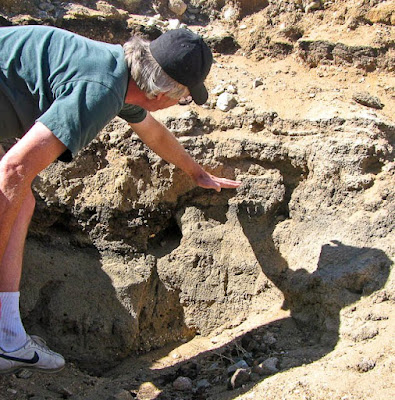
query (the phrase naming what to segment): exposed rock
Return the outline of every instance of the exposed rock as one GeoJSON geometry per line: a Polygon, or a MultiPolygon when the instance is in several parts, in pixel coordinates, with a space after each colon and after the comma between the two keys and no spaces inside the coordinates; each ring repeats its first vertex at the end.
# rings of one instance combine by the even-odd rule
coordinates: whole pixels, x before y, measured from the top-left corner
{"type": "Polygon", "coordinates": [[[198,132],[208,132],[212,130],[214,123],[210,117],[204,118],[199,118],[198,114],[194,111],[188,111],[181,115],[177,118],[171,117],[167,117],[164,122],[167,127],[177,136],[187,135],[192,134],[198,132]]]}
{"type": "MultiPolygon", "coordinates": [[[[367,372],[356,396],[371,398],[370,382],[383,399],[389,398],[386,379],[392,375],[391,344],[394,293],[393,264],[393,236],[395,221],[393,183],[395,171],[393,160],[395,126],[390,113],[395,93],[389,72],[394,70],[391,39],[394,30],[386,15],[370,25],[366,20],[373,3],[380,9],[380,2],[327,2],[320,11],[305,13],[297,1],[238,1],[239,13],[236,20],[220,20],[223,2],[190,0],[181,21],[195,24],[189,27],[204,35],[215,53],[215,63],[207,84],[209,91],[219,83],[208,109],[171,109],[162,122],[175,133],[191,155],[211,173],[244,182],[240,189],[216,193],[197,188],[190,178],[149,151],[127,125],[116,118],[70,164],[54,163],[33,182],[38,205],[28,236],[22,285],[22,315],[28,330],[43,334],[54,348],[67,356],[68,366],[55,386],[52,378],[21,373],[0,377],[5,399],[85,396],[104,399],[117,394],[145,398],[213,399],[225,387],[229,365],[243,359],[244,378],[260,382],[242,398],[292,398],[297,392],[307,398],[345,397],[349,392],[347,374],[367,372]],[[201,354],[197,368],[187,365],[186,356],[177,348],[168,358],[152,361],[136,355],[181,340],[185,348],[199,347],[188,339],[226,332],[226,345],[218,335],[211,341],[222,346],[201,354]],[[215,109],[216,94],[227,93],[232,82],[240,105],[246,105],[223,113],[215,109]],[[352,95],[366,89],[380,96],[366,108],[351,102],[352,95]],[[256,314],[265,321],[248,335],[241,322],[256,314]],[[178,376],[191,379],[193,389],[178,393],[172,385],[178,376]],[[239,27],[239,18],[263,6],[262,12],[246,16],[239,27]],[[250,90],[256,76],[265,84],[250,90]],[[327,370],[342,380],[325,380],[327,370]],[[262,379],[281,370],[274,379],[262,379]],[[304,365],[315,361],[314,369],[304,365]]],[[[120,44],[134,32],[153,39],[169,27],[168,2],[87,1],[69,3],[43,1],[6,3],[11,12],[1,11],[0,24],[49,23],[102,40],[120,44]],[[162,3],[159,14],[152,5],[162,3]],[[142,14],[130,15],[128,7],[142,14]]]]}
{"type": "Polygon", "coordinates": [[[228,111],[233,108],[237,105],[237,100],[231,93],[225,92],[224,93],[220,94],[217,100],[216,104],[217,108],[224,112],[228,111]]]}
{"type": "Polygon", "coordinates": [[[82,5],[78,4],[73,4],[71,3],[66,7],[67,11],[63,18],[64,20],[81,19],[87,19],[91,18],[95,19],[100,18],[116,18],[125,19],[128,17],[128,13],[118,11],[115,6],[111,5],[104,1],[98,1],[97,4],[96,9],[92,9],[82,5]]]}
{"type": "Polygon", "coordinates": [[[197,390],[209,388],[211,385],[207,379],[204,379],[200,380],[196,382],[196,386],[197,390]]]}
{"type": "Polygon", "coordinates": [[[1,3],[2,9],[4,6],[4,10],[13,13],[33,13],[35,12],[35,8],[41,3],[43,3],[38,0],[2,0],[1,3]]]}
{"type": "Polygon", "coordinates": [[[377,109],[381,109],[385,106],[381,102],[379,98],[375,96],[373,96],[367,92],[358,92],[353,95],[353,100],[354,100],[358,103],[366,106],[369,107],[377,109]]]}
{"type": "Polygon", "coordinates": [[[125,8],[127,10],[130,12],[136,12],[140,8],[142,1],[143,0],[119,0],[125,8]]]}
{"type": "Polygon", "coordinates": [[[368,359],[364,359],[356,365],[356,369],[357,371],[362,373],[367,372],[371,370],[376,367],[376,363],[374,360],[368,359]]]}
{"type": "Polygon", "coordinates": [[[257,372],[261,375],[271,375],[276,373],[280,370],[277,367],[278,362],[278,358],[274,357],[272,357],[267,359],[263,362],[258,365],[259,371],[257,372]]]}
{"type": "Polygon", "coordinates": [[[181,391],[188,391],[192,390],[192,382],[190,378],[186,377],[180,376],[173,382],[173,386],[176,390],[181,391]]]}
{"type": "Polygon", "coordinates": [[[169,0],[168,5],[169,9],[177,15],[180,16],[184,14],[187,8],[187,5],[181,0],[169,0]]]}
{"type": "Polygon", "coordinates": [[[139,387],[138,393],[136,393],[134,397],[136,398],[147,399],[153,399],[158,398],[161,392],[152,382],[143,382],[139,387]]]}
{"type": "Polygon", "coordinates": [[[179,20],[177,19],[172,19],[168,20],[168,27],[171,31],[171,29],[176,29],[180,28],[181,24],[179,20]]]}
{"type": "Polygon", "coordinates": [[[236,21],[240,16],[240,9],[236,3],[229,3],[224,6],[222,10],[222,16],[225,21],[236,21]]]}
{"type": "Polygon", "coordinates": [[[277,341],[277,340],[272,333],[267,333],[266,335],[262,337],[262,340],[265,344],[270,346],[275,344],[277,341]]]}
{"type": "Polygon", "coordinates": [[[233,35],[228,32],[223,32],[223,33],[213,36],[206,37],[206,41],[209,46],[214,52],[226,54],[232,54],[236,52],[240,47],[233,35]]]}
{"type": "Polygon", "coordinates": [[[261,78],[258,78],[254,79],[252,86],[254,88],[256,88],[263,85],[263,80],[261,78]]]}
{"type": "MultiPolygon", "coordinates": [[[[385,58],[384,57],[388,51],[387,47],[382,48],[378,47],[358,46],[350,46],[340,43],[332,43],[325,41],[308,41],[300,40],[298,43],[298,54],[310,67],[315,67],[322,63],[333,63],[336,65],[350,64],[367,71],[373,71],[378,67],[382,67],[386,68],[385,58]]],[[[393,69],[391,66],[389,70],[393,69]]]]}
{"type": "Polygon", "coordinates": [[[367,20],[368,20],[372,23],[382,23],[390,25],[395,25],[395,4],[391,1],[384,1],[372,8],[367,12],[365,16],[367,20]]]}
{"type": "Polygon", "coordinates": [[[52,4],[48,3],[40,3],[38,6],[41,10],[49,12],[53,11],[55,8],[52,4]]]}
{"type": "Polygon", "coordinates": [[[353,341],[358,342],[368,340],[373,338],[379,334],[379,332],[377,328],[376,327],[366,326],[361,327],[361,328],[353,330],[353,332],[350,332],[350,336],[353,341]]]}

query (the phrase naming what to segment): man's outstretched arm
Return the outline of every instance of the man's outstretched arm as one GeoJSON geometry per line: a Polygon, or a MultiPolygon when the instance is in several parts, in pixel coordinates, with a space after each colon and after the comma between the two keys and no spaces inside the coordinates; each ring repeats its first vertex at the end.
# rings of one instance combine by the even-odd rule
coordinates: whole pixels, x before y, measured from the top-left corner
{"type": "Polygon", "coordinates": [[[215,176],[208,173],[188,154],[184,148],[169,130],[148,113],[146,118],[141,122],[136,124],[130,123],[130,125],[143,142],[162,158],[168,162],[173,164],[181,169],[189,175],[195,182],[199,186],[204,188],[213,189],[219,192],[223,188],[236,188],[240,186],[241,182],[215,176]]]}

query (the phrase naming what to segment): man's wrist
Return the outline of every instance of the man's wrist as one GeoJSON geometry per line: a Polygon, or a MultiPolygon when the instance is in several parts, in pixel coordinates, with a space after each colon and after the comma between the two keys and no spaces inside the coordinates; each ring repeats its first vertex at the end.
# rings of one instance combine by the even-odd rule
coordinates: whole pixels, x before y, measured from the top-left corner
{"type": "Polygon", "coordinates": [[[203,178],[207,173],[199,164],[195,163],[194,168],[189,171],[190,172],[186,171],[186,172],[191,178],[193,180],[196,182],[203,178]]]}

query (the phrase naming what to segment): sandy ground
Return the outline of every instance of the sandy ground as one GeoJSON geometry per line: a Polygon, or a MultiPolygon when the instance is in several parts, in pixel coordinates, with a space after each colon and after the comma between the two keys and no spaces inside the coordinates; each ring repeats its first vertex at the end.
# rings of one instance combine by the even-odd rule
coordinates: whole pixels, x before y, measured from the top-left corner
{"type": "MultiPolygon", "coordinates": [[[[242,323],[211,337],[198,337],[186,343],[176,343],[158,351],[129,359],[114,369],[99,377],[80,370],[76,364],[69,363],[65,370],[55,376],[32,374],[0,377],[2,396],[5,400],[18,399],[54,399],[59,398],[82,399],[138,398],[142,400],[155,399],[210,399],[215,400],[248,399],[333,400],[389,400],[395,396],[394,375],[395,370],[394,337],[395,330],[393,300],[375,304],[373,295],[342,313],[357,313],[362,326],[370,314],[376,315],[376,321],[370,321],[380,332],[372,338],[351,339],[346,335],[340,339],[336,347],[326,354],[321,346],[307,346],[295,340],[297,329],[292,323],[282,325],[277,337],[281,342],[283,355],[289,353],[288,364],[292,366],[272,376],[259,379],[236,390],[228,390],[226,382],[221,380],[217,385],[212,385],[201,395],[174,391],[171,383],[179,373],[180,368],[195,359],[210,376],[215,376],[216,370],[209,371],[215,358],[221,358],[219,349],[232,345],[237,338],[258,327],[268,326],[276,321],[286,320],[289,316],[275,304],[270,317],[257,314],[242,323]],[[369,363],[376,366],[370,370],[369,363]]],[[[220,81],[235,83],[239,90],[239,96],[247,99],[247,103],[263,111],[276,111],[283,119],[314,119],[353,115],[381,115],[386,118],[393,118],[394,99],[387,87],[394,87],[395,78],[384,73],[374,73],[367,76],[356,70],[343,71],[338,68],[325,67],[311,70],[301,65],[292,58],[280,61],[267,61],[256,63],[241,56],[218,56],[208,86],[212,88],[220,81]],[[353,92],[365,90],[379,97],[386,106],[381,112],[356,104],[352,99],[353,92]],[[265,83],[262,87],[251,89],[252,82],[255,77],[262,77],[265,83]]],[[[200,109],[198,114],[220,119],[224,116],[221,111],[200,109]]],[[[172,115],[181,115],[187,109],[176,106],[172,111],[172,115]]],[[[245,112],[245,107],[237,107],[232,111],[236,114],[245,112]]],[[[169,110],[156,113],[161,118],[169,114],[169,110]]],[[[343,324],[348,324],[345,316],[343,324]]]]}

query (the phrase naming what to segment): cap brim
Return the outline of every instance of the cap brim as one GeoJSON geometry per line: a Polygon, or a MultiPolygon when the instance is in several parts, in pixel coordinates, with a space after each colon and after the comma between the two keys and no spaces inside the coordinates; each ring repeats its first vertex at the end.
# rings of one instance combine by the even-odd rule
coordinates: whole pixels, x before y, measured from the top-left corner
{"type": "Polygon", "coordinates": [[[208,93],[203,83],[193,87],[189,87],[190,94],[192,97],[195,103],[199,105],[203,105],[207,101],[208,97],[208,93]]]}

